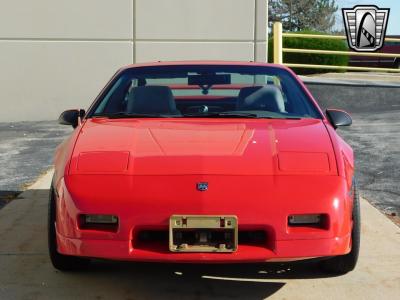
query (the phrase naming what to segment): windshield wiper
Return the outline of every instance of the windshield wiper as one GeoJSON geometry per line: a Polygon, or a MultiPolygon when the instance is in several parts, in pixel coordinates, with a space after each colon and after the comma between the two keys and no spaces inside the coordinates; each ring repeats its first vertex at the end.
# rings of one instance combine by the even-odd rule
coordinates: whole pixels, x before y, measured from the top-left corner
{"type": "Polygon", "coordinates": [[[93,117],[106,117],[111,119],[124,118],[163,118],[174,117],[178,117],[178,115],[165,115],[161,114],[141,113],[132,113],[120,112],[116,112],[118,113],[102,114],[93,115],[93,117]]]}
{"type": "Polygon", "coordinates": [[[284,119],[295,120],[299,120],[303,119],[301,117],[289,116],[277,116],[273,117],[267,117],[265,118],[274,119],[284,119]]]}
{"type": "Polygon", "coordinates": [[[96,114],[92,117],[104,117],[112,119],[123,118],[172,118],[183,117],[206,118],[249,118],[272,119],[289,119],[298,120],[302,117],[292,116],[267,116],[259,115],[255,113],[245,112],[233,112],[235,111],[230,112],[226,111],[227,112],[202,113],[189,113],[181,115],[160,114],[142,113],[131,113],[121,112],[105,114],[96,114]]]}
{"type": "Polygon", "coordinates": [[[233,112],[229,112],[201,113],[192,113],[182,115],[185,117],[189,117],[210,118],[249,118],[270,119],[281,119],[300,120],[301,118],[302,117],[294,116],[284,116],[286,115],[278,116],[264,116],[259,114],[247,112],[237,112],[231,111],[233,112]]]}
{"type": "Polygon", "coordinates": [[[186,117],[190,117],[209,118],[220,118],[218,117],[225,118],[258,118],[258,115],[253,113],[233,112],[222,112],[218,113],[193,113],[185,114],[182,116],[186,117]]]}

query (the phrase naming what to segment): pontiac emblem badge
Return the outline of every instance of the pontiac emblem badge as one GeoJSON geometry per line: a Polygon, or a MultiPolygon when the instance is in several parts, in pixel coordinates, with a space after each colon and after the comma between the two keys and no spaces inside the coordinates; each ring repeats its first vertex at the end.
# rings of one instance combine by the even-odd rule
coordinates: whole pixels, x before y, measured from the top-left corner
{"type": "Polygon", "coordinates": [[[348,44],[351,49],[361,52],[373,52],[379,50],[383,46],[390,9],[389,8],[381,9],[373,5],[359,5],[352,8],[354,9],[342,9],[342,12],[346,31],[348,44]]]}
{"type": "Polygon", "coordinates": [[[208,183],[206,182],[201,182],[197,183],[197,190],[200,191],[207,191],[208,189],[208,183]]]}

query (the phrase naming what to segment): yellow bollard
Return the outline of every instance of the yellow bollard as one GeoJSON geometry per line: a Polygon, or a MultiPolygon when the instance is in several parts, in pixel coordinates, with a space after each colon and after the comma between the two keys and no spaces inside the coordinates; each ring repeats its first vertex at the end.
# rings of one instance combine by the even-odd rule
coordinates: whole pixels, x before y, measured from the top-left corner
{"type": "Polygon", "coordinates": [[[283,64],[283,60],[282,49],[283,48],[282,43],[282,23],[280,22],[275,22],[273,25],[273,50],[274,48],[273,62],[276,64],[283,64]]]}

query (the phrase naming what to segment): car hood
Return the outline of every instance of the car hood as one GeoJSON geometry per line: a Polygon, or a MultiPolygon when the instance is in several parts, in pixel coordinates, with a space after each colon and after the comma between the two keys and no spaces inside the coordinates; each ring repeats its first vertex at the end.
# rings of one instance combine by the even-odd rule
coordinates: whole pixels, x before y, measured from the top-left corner
{"type": "Polygon", "coordinates": [[[312,119],[288,120],[276,119],[122,119],[87,119],[78,136],[71,160],[69,174],[114,174],[137,175],[187,175],[191,174],[246,175],[274,175],[307,174],[336,175],[337,171],[333,148],[328,133],[322,120],[312,119]]]}

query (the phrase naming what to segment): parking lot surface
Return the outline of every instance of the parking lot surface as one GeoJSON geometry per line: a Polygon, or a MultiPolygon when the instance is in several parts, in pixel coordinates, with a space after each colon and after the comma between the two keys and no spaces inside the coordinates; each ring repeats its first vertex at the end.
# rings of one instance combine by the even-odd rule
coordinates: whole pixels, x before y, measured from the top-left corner
{"type": "Polygon", "coordinates": [[[383,212],[389,215],[395,214],[396,216],[400,215],[400,145],[400,110],[392,110],[394,111],[361,113],[352,114],[353,120],[353,125],[347,128],[339,129],[339,133],[353,148],[355,152],[357,179],[362,196],[364,197],[383,212]]]}
{"type": "Polygon", "coordinates": [[[65,126],[60,126],[54,121],[45,121],[43,122],[36,122],[0,123],[0,209],[14,198],[39,176],[46,171],[52,166],[52,156],[56,146],[59,144],[72,129],[65,126]]]}
{"type": "Polygon", "coordinates": [[[62,141],[69,132],[72,132],[72,128],[58,125],[56,121],[45,121],[41,122],[30,122],[0,123],[0,190],[5,191],[18,191],[24,188],[23,184],[28,184],[33,181],[42,173],[52,166],[52,156],[56,146],[62,141]]]}

